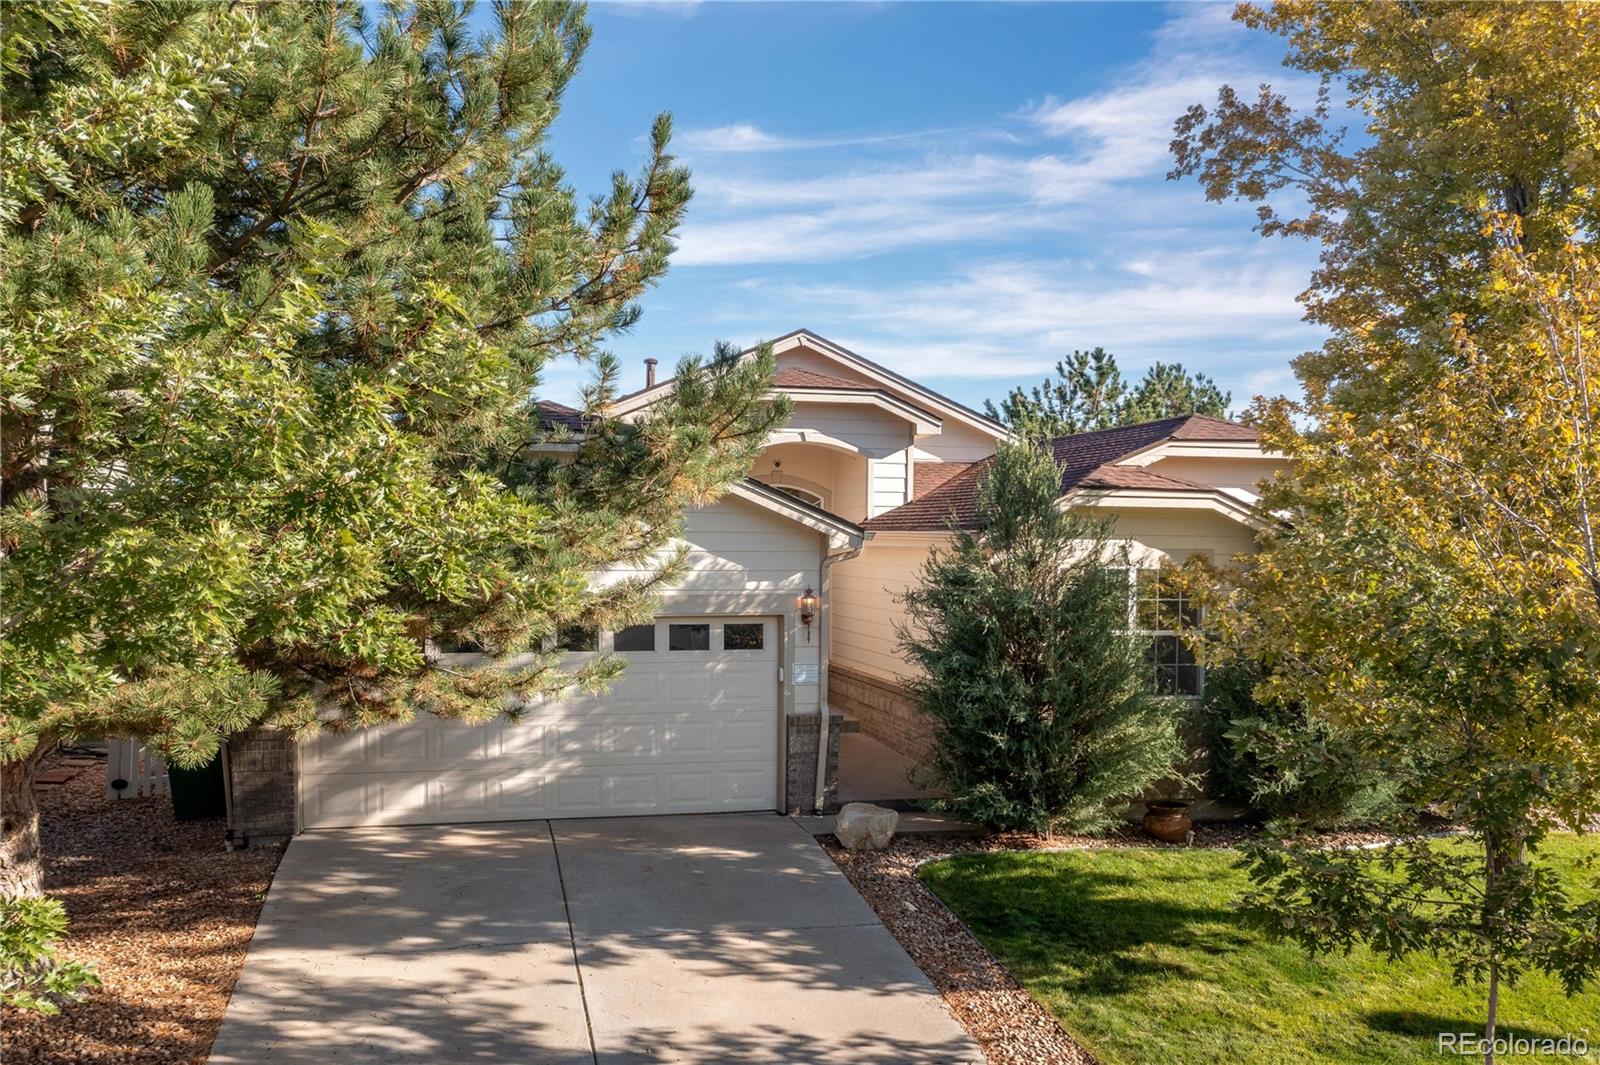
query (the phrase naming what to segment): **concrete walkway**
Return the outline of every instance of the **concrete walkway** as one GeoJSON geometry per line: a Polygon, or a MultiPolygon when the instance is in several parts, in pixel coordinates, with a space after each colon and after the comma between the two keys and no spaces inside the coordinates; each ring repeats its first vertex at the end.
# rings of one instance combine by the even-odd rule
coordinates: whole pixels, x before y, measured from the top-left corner
{"type": "Polygon", "coordinates": [[[939,797],[944,794],[941,790],[923,787],[911,782],[917,767],[916,762],[862,732],[843,732],[839,737],[837,802],[900,802],[939,797]]]}
{"type": "Polygon", "coordinates": [[[281,863],[210,1060],[215,1065],[321,1065],[350,1062],[507,1063],[757,1062],[944,1063],[983,1060],[927,981],[820,847],[794,821],[775,815],[712,815],[315,832],[295,838],[281,863]]]}

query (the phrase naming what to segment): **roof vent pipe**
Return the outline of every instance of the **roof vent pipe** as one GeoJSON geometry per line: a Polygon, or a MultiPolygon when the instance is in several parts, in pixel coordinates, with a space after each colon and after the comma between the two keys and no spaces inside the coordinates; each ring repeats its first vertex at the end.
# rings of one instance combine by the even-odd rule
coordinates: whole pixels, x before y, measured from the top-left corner
{"type": "Polygon", "coordinates": [[[656,358],[645,358],[644,362],[646,369],[646,388],[654,387],[656,383],[656,368],[658,361],[656,358]]]}

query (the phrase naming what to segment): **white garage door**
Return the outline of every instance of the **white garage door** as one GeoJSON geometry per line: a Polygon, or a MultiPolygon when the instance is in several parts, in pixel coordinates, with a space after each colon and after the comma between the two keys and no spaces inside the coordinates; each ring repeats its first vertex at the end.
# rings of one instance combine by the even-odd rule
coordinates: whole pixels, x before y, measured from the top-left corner
{"type": "MultiPolygon", "coordinates": [[[[303,828],[531,819],[582,816],[768,810],[777,808],[778,658],[776,619],[732,618],[666,618],[616,634],[614,643],[628,668],[608,691],[599,695],[577,694],[531,707],[521,722],[470,726],[429,717],[404,725],[317,737],[301,745],[300,786],[303,828]]],[[[612,635],[603,634],[601,647],[612,646],[612,635]]]]}

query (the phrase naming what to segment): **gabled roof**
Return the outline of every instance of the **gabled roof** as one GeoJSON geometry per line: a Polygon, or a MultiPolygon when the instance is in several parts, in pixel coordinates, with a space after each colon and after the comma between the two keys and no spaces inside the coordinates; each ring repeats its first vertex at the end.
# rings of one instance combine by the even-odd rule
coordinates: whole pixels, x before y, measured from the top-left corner
{"type": "Polygon", "coordinates": [[[821,389],[837,391],[873,391],[872,386],[796,367],[786,367],[778,369],[773,378],[774,387],[786,389],[821,389]]]}
{"type": "MultiPolygon", "coordinates": [[[[1078,489],[1125,490],[1195,493],[1219,493],[1217,488],[1135,467],[1115,465],[1120,460],[1166,440],[1255,442],[1258,436],[1253,428],[1202,415],[1194,414],[1056,438],[1051,441],[1053,456],[1061,472],[1061,496],[1078,489]]],[[[975,528],[978,491],[992,457],[973,464],[927,494],[861,523],[867,531],[942,531],[953,521],[960,528],[975,528]]]]}
{"type": "MultiPolygon", "coordinates": [[[[922,408],[936,417],[942,414],[952,416],[998,439],[1008,438],[1010,434],[1005,426],[989,417],[835,343],[807,329],[801,327],[769,342],[780,350],[789,345],[803,342],[805,346],[832,358],[877,383],[872,385],[838,379],[829,384],[785,385],[775,380],[775,387],[845,391],[884,392],[878,385],[886,384],[915,397],[915,404],[899,400],[915,409],[922,408]]],[[[669,389],[673,381],[669,378],[652,386],[618,397],[612,408],[615,413],[625,413],[646,405],[669,389]]],[[[829,375],[793,368],[793,372],[813,375],[817,378],[828,379],[829,375]]],[[[741,357],[752,355],[757,349],[753,347],[740,353],[741,357]]]]}
{"type": "Polygon", "coordinates": [[[554,400],[534,400],[533,406],[539,413],[539,429],[569,429],[576,433],[580,433],[585,429],[587,416],[575,406],[567,406],[554,400]]]}
{"type": "Polygon", "coordinates": [[[859,548],[865,536],[861,527],[828,511],[785,493],[752,478],[746,478],[730,488],[729,493],[814,530],[828,537],[829,546],[836,549],[859,548]]]}
{"type": "Polygon", "coordinates": [[[583,412],[575,408],[552,401],[540,400],[534,404],[538,414],[538,424],[541,429],[563,428],[580,433],[585,427],[585,416],[583,412]]]}

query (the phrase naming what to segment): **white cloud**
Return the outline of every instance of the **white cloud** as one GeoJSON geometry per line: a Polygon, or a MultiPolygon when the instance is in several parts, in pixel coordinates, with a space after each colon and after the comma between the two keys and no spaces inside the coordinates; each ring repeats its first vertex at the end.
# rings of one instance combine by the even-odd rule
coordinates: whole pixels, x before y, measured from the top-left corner
{"type": "MultiPolygon", "coordinates": [[[[837,339],[912,376],[1003,378],[1047,371],[1058,357],[1072,349],[1104,345],[1135,370],[1157,359],[1176,359],[1218,374],[1239,355],[1252,365],[1261,348],[1297,350],[1314,342],[1314,334],[1301,321],[1296,296],[1305,284],[1305,267],[1234,249],[1234,255],[1200,252],[1170,256],[1157,272],[1141,274],[1059,260],[1001,260],[970,266],[945,279],[863,287],[829,284],[746,284],[746,298],[779,307],[804,308],[805,318],[841,332],[837,339]]],[[[1229,374],[1243,388],[1243,374],[1229,374]]]]}
{"type": "MultiPolygon", "coordinates": [[[[703,345],[712,334],[747,343],[804,324],[916,379],[931,379],[966,399],[997,394],[1012,382],[1045,375],[1071,349],[1105,345],[1128,373],[1137,374],[1159,358],[1212,374],[1242,404],[1253,394],[1291,388],[1287,359],[1318,342],[1296,301],[1314,261],[1314,248],[1255,238],[1250,207],[1210,205],[1193,183],[1166,183],[1173,121],[1192,103],[1210,101],[1224,81],[1243,88],[1268,80],[1298,96],[1299,82],[1239,45],[1250,33],[1229,20],[1229,4],[1183,5],[1152,36],[1148,54],[1083,96],[1049,96],[984,128],[897,133],[792,135],[747,122],[683,132],[677,142],[694,163],[696,197],[674,261],[675,267],[740,266],[741,279],[698,291],[694,319],[675,323],[679,341],[703,345]]],[[[714,284],[714,274],[675,272],[667,285],[714,284]]]]}
{"type": "Polygon", "coordinates": [[[993,248],[1025,240],[1035,233],[1148,223],[1155,209],[1168,212],[1162,223],[1171,226],[1176,210],[1207,226],[1220,218],[1191,185],[1176,197],[1164,187],[1174,120],[1191,104],[1211,99],[1220,83],[1251,84],[1272,76],[1259,59],[1243,55],[1236,46],[1249,32],[1228,20],[1228,5],[1182,6],[1152,38],[1151,52],[1101,91],[1067,99],[1048,97],[1008,118],[1014,130],[992,128],[804,137],[778,135],[748,122],[685,132],[679,139],[686,153],[706,156],[696,162],[697,198],[683,232],[677,263],[684,266],[829,262],[969,240],[993,248]]]}
{"type": "Polygon", "coordinates": [[[785,150],[796,146],[796,142],[767,133],[752,124],[741,123],[705,129],[692,129],[679,134],[676,139],[676,147],[681,150],[732,153],[743,152],[785,150]]]}
{"type": "Polygon", "coordinates": [[[1191,104],[1213,98],[1220,80],[1214,75],[1192,74],[1180,77],[1161,76],[1152,80],[1132,83],[1097,94],[1061,101],[1051,97],[1025,115],[1032,125],[1048,136],[1066,139],[1081,147],[1080,167],[1106,181],[1162,174],[1167,169],[1174,121],[1191,104]]]}
{"type": "Polygon", "coordinates": [[[968,127],[810,137],[791,137],[772,134],[751,123],[737,123],[723,126],[685,130],[676,137],[676,147],[684,153],[729,154],[807,150],[844,147],[880,146],[921,142],[931,143],[957,135],[971,139],[1012,141],[1015,137],[1005,131],[983,127],[968,127]]]}

